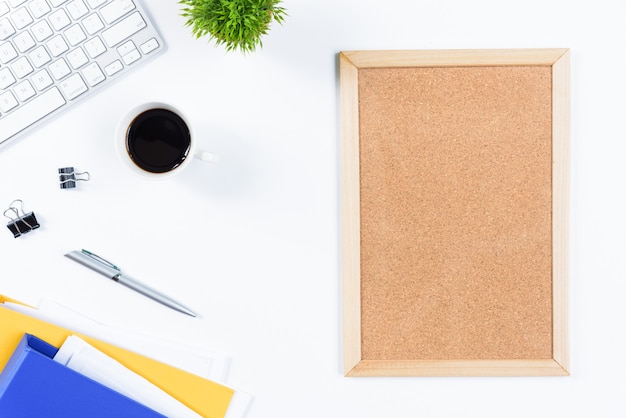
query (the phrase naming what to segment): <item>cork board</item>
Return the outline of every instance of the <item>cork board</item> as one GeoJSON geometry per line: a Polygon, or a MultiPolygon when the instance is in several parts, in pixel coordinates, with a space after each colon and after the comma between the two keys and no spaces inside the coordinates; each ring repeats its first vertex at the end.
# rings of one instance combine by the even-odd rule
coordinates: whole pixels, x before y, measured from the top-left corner
{"type": "Polygon", "coordinates": [[[404,375],[568,375],[567,290],[568,157],[569,119],[569,52],[565,49],[532,50],[426,51],[356,51],[340,53],[340,75],[342,110],[342,260],[344,319],[344,371],[347,376],[404,375]]]}

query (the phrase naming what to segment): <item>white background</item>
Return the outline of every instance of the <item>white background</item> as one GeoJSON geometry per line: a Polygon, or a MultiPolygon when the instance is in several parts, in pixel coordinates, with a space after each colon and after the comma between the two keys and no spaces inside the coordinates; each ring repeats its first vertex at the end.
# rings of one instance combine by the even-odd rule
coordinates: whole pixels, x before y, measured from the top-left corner
{"type": "Polygon", "coordinates": [[[0,153],[0,207],[19,197],[39,218],[42,228],[16,240],[3,225],[0,234],[0,293],[34,304],[49,297],[105,323],[225,351],[233,356],[229,383],[256,396],[249,418],[428,417],[626,417],[625,261],[626,257],[625,138],[626,0],[575,1],[529,0],[520,3],[494,0],[284,0],[289,15],[283,26],[274,25],[260,51],[245,57],[192,37],[175,0],[151,0],[148,6],[169,47],[165,54],[0,153]],[[392,49],[529,48],[533,47],[571,47],[572,71],[571,376],[543,378],[344,378],[342,372],[339,218],[340,201],[338,55],[339,50],[392,49]],[[196,130],[201,147],[221,154],[221,163],[211,166],[197,161],[178,177],[162,182],[148,182],[129,172],[118,159],[112,142],[116,123],[130,107],[153,99],[183,106],[196,130]],[[169,310],[62,257],[65,251],[86,248],[114,260],[132,275],[177,298],[200,312],[197,320],[169,310]],[[89,171],[93,179],[74,190],[59,190],[56,169],[65,165],[89,171]]]}

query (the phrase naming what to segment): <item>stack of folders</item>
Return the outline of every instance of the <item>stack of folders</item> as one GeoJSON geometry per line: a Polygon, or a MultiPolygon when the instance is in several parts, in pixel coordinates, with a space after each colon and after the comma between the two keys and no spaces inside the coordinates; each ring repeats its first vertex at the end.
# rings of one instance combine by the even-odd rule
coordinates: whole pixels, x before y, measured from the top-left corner
{"type": "Polygon", "coordinates": [[[133,417],[208,418],[243,418],[252,398],[248,395],[218,382],[224,378],[228,359],[220,354],[178,349],[162,341],[152,340],[149,344],[146,338],[106,327],[87,320],[49,303],[46,309],[29,307],[14,300],[0,295],[0,399],[0,416],[4,418],[60,417],[67,418],[133,417]],[[116,339],[124,344],[111,344],[116,339]]]}

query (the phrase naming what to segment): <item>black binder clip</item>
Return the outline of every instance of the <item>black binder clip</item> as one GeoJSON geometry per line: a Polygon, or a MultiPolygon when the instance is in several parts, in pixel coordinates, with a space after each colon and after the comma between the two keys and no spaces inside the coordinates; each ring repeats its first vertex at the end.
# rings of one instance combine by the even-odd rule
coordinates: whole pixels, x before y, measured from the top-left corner
{"type": "Polygon", "coordinates": [[[4,212],[4,216],[11,220],[7,225],[7,227],[13,234],[15,238],[20,237],[20,236],[40,227],[40,225],[37,220],[34,213],[32,212],[25,214],[23,208],[23,201],[19,199],[15,199],[11,204],[4,212]],[[14,205],[19,202],[20,206],[19,208],[14,205]]]}
{"type": "Polygon", "coordinates": [[[84,172],[80,173],[75,171],[74,167],[65,167],[57,169],[59,173],[60,189],[67,189],[76,188],[76,181],[87,181],[91,178],[88,172],[84,172]],[[83,176],[82,178],[77,176],[83,176]]]}

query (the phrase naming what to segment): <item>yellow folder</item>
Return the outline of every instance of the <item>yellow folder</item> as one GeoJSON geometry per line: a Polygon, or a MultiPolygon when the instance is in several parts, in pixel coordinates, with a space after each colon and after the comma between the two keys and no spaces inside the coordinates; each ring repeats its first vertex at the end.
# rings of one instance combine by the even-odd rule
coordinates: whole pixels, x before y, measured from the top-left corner
{"type": "Polygon", "coordinates": [[[217,383],[108,343],[89,337],[12,310],[2,307],[1,303],[8,302],[20,303],[19,301],[0,295],[0,370],[2,370],[25,333],[30,333],[58,347],[71,335],[77,335],[106,354],[120,362],[129,369],[142,376],[205,418],[224,418],[234,393],[233,389],[217,383]]]}

